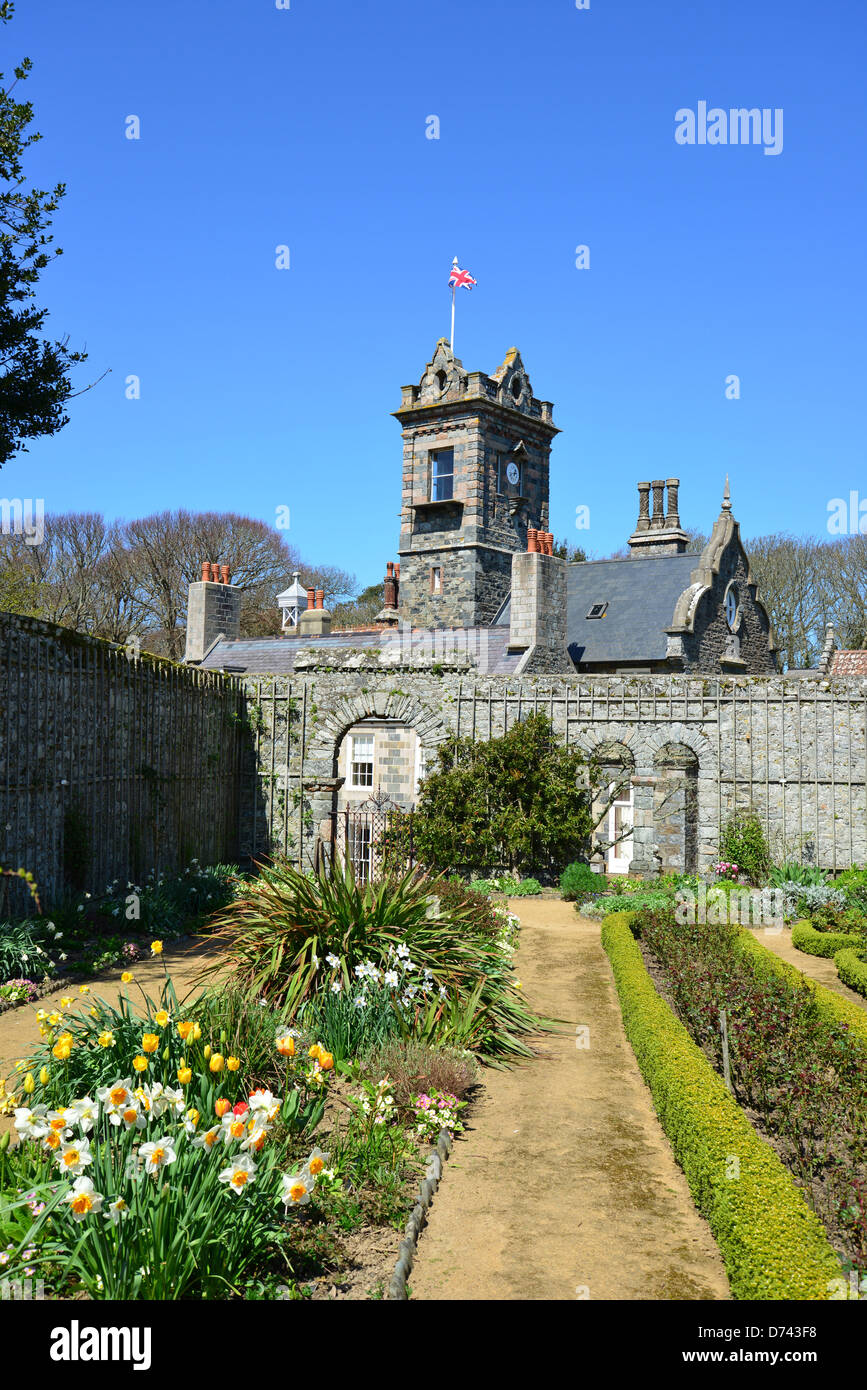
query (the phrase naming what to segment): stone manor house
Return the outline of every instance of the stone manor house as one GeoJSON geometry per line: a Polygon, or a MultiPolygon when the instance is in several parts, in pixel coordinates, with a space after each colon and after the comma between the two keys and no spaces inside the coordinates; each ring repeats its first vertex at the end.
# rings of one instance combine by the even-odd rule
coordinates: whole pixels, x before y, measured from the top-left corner
{"type": "MultiPolygon", "coordinates": [[[[774,637],[734,518],[727,479],[720,510],[703,552],[691,554],[680,517],[678,478],[638,482],[638,512],[625,558],[572,564],[554,554],[549,522],[549,466],[556,428],[551,403],[535,396],[520,353],[513,347],[494,373],[468,372],[442,338],[418,383],[405,386],[396,412],[403,440],[401,527],[397,562],[388,562],[378,620],[365,630],[334,631],[321,593],[294,585],[277,599],[284,611],[284,631],[270,639],[239,638],[240,592],[213,562],[190,589],[186,662],[238,678],[270,712],[286,789],[309,801],[310,816],[297,827],[308,853],[339,849],[340,818],[348,809],[383,801],[411,808],[438,742],[450,732],[492,737],[532,709],[541,709],[610,771],[611,805],[601,805],[598,863],[610,872],[648,872],[663,867],[707,867],[715,852],[720,824],[735,806],[759,807],[769,829],[796,851],[842,863],[864,842],[864,723],[860,682],[855,727],[849,705],[844,770],[834,712],[812,687],[825,671],[778,674],[774,637]],[[326,728],[300,749],[277,716],[299,691],[315,704],[326,728]],[[841,844],[840,809],[849,821],[849,846],[841,844]]],[[[264,816],[273,842],[274,797],[264,816]]]]}

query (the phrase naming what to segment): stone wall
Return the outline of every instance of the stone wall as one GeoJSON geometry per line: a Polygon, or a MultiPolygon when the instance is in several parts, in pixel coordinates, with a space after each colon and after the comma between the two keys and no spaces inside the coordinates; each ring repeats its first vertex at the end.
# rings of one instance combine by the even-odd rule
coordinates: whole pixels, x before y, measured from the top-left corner
{"type": "MultiPolygon", "coordinates": [[[[237,683],[219,675],[151,658],[35,620],[0,613],[0,865],[32,871],[47,905],[76,877],[89,892],[100,893],[112,879],[137,883],[150,872],[182,868],[195,856],[205,863],[232,860],[237,856],[239,774],[243,732],[243,699],[237,683]]],[[[5,906],[15,911],[24,905],[17,883],[5,906]]]]}
{"type": "Polygon", "coordinates": [[[612,743],[624,747],[631,763],[634,792],[634,873],[648,873],[678,861],[678,833],[684,851],[705,872],[717,855],[720,828],[736,809],[754,808],[763,822],[776,855],[791,854],[834,871],[867,860],[867,681],[738,676],[732,679],[663,675],[643,677],[535,675],[481,677],[465,669],[408,667],[386,672],[366,653],[301,656],[297,676],[243,681],[249,697],[265,718],[258,737],[260,766],[273,770],[273,795],[251,770],[244,791],[244,806],[259,805],[257,827],[248,814],[242,825],[242,841],[253,853],[260,844],[294,840],[293,854],[305,863],[312,859],[317,836],[326,838],[340,783],[336,754],[345,731],[366,717],[395,720],[415,727],[423,747],[431,750],[451,732],[482,740],[499,734],[532,711],[548,714],[561,738],[592,753],[612,743]],[[678,801],[679,788],[688,767],[689,784],[678,801]],[[289,702],[295,712],[293,722],[284,715],[289,702]]]}

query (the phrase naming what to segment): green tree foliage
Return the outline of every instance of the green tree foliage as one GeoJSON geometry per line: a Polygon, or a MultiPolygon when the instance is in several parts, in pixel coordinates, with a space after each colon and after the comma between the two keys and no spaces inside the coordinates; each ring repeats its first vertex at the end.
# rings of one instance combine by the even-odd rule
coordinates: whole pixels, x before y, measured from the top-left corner
{"type": "Polygon", "coordinates": [[[422,864],[469,874],[501,869],[554,872],[588,849],[592,825],[589,790],[584,785],[584,755],[557,742],[550,722],[544,715],[533,715],[513,726],[503,737],[482,744],[452,737],[440,748],[438,768],[427,775],[422,784],[413,829],[415,851],[422,864]]]}
{"type": "Polygon", "coordinates": [[[756,814],[752,811],[737,813],[727,822],[720,837],[719,848],[720,859],[737,865],[742,874],[746,875],[753,884],[760,885],[764,884],[770,872],[772,860],[770,851],[761,822],[756,814]]]}
{"type": "MultiPolygon", "coordinates": [[[[51,219],[65,193],[65,184],[59,183],[50,191],[28,186],[21,159],[26,149],[42,137],[29,129],[33,116],[32,103],[15,101],[13,91],[30,73],[32,62],[25,58],[14,70],[14,82],[2,86],[4,74],[0,74],[0,466],[20,450],[27,450],[26,440],[56,433],[68,420],[64,407],[72,392],[69,376],[70,365],[83,361],[86,354],[69,350],[66,341],[50,341],[41,335],[48,311],[35,305],[35,286],[43,269],[61,253],[49,232],[51,219]]],[[[5,24],[12,18],[14,6],[8,0],[0,5],[0,23],[5,24]]]]}

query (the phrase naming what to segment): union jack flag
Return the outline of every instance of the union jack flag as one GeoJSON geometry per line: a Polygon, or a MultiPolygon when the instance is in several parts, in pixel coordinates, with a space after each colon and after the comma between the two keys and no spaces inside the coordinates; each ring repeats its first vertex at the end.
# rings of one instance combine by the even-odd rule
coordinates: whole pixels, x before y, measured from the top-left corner
{"type": "Polygon", "coordinates": [[[471,289],[477,282],[466,270],[462,270],[455,264],[451,271],[448,284],[450,288],[464,287],[471,289]]]}

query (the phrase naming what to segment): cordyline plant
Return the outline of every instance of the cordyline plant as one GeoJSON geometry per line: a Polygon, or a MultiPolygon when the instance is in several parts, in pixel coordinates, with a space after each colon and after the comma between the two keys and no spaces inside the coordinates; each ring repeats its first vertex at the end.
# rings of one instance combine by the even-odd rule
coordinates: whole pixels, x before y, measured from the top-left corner
{"type": "Polygon", "coordinates": [[[523,1038],[545,1024],[528,1009],[515,984],[514,969],[494,937],[475,928],[472,903],[431,916],[431,905],[442,889],[441,879],[387,868],[377,882],[357,882],[350,865],[307,876],[283,859],[262,867],[246,892],[213,919],[215,941],[251,997],[278,1002],[287,1021],[334,983],[347,991],[355,984],[354,968],[369,960],[384,973],[394,965],[400,948],[408,949],[419,979],[427,975],[433,988],[401,1013],[409,1028],[422,1027],[425,1036],[462,1033],[485,1060],[495,1064],[533,1053],[523,1038]]]}

